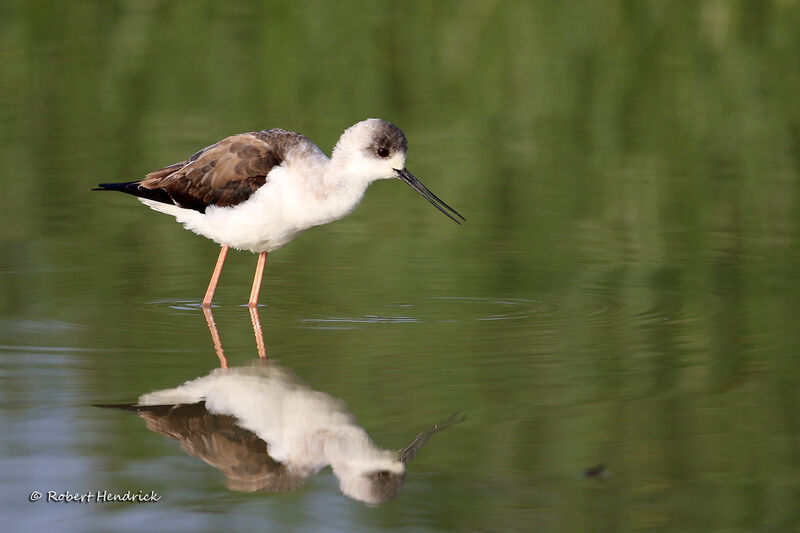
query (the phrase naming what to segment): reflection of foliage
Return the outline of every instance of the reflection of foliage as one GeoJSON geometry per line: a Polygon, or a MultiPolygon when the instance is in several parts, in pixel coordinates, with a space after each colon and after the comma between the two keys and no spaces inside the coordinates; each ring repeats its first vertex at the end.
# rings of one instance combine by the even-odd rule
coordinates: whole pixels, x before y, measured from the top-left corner
{"type": "MultiPolygon", "coordinates": [[[[88,346],[208,348],[201,318],[177,334],[168,311],[134,306],[166,297],[200,296],[215,256],[214,246],[127,199],[94,198],[85,191],[99,181],[132,179],[231,133],[278,126],[302,131],[329,151],[342,129],[369,115],[394,120],[410,137],[409,168],[470,221],[457,229],[401,184],[377,184],[351,218],[307,233],[269,259],[265,288],[268,342],[307,375],[353,385],[336,393],[367,421],[390,412],[440,414],[442,403],[474,413],[472,456],[464,476],[492,476],[490,487],[514,485],[520,492],[489,491],[496,507],[535,507],[545,520],[581,505],[609,521],[608,530],[634,529],[695,518],[748,530],[768,511],[777,525],[797,517],[792,497],[765,510],[771,494],[791,492],[796,473],[795,420],[797,361],[786,356],[799,345],[798,328],[800,112],[799,27],[797,2],[585,2],[296,3],[279,6],[187,2],[22,4],[17,12],[0,18],[0,179],[4,196],[0,273],[0,306],[13,317],[41,313],[75,323],[106,325],[108,338],[88,338],[88,346]],[[337,333],[297,330],[298,317],[381,313],[383,302],[422,302],[430,296],[537,298],[572,313],[505,323],[454,323],[427,334],[423,324],[391,324],[337,333]],[[602,459],[619,491],[598,502],[581,493],[540,494],[532,478],[560,484],[566,464],[575,472],[602,459]],[[108,314],[107,300],[135,307],[108,314]],[[691,510],[693,502],[720,501],[719,505],[691,510]],[[149,312],[168,324],[149,322],[149,312]]],[[[248,347],[249,321],[229,314],[227,336],[248,347]]],[[[150,371],[125,374],[131,392],[152,387],[150,371]]],[[[253,261],[234,261],[222,275],[247,280],[253,261]]],[[[496,529],[462,509],[445,519],[496,529]]],[[[222,302],[245,298],[246,280],[239,293],[221,293],[222,302]]]]}

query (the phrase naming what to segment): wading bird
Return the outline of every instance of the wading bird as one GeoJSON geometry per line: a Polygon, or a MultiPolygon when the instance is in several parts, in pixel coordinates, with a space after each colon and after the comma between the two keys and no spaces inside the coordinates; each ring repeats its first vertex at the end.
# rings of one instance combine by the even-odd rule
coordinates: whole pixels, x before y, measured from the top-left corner
{"type": "Polygon", "coordinates": [[[344,131],[329,158],[310,140],[297,132],[275,129],[233,135],[201,150],[186,160],[149,173],[143,180],[100,184],[95,190],[112,190],[134,195],[154,210],[174,216],[186,228],[219,244],[222,248],[202,303],[204,307],[210,306],[229,247],[259,253],[258,261],[248,305],[254,308],[257,304],[267,253],[280,248],[306,229],[340,219],[353,211],[372,182],[382,179],[398,178],[409,184],[438,209],[457,223],[465,218],[436,196],[405,168],[407,141],[402,131],[390,122],[375,118],[361,121],[344,131]]]}

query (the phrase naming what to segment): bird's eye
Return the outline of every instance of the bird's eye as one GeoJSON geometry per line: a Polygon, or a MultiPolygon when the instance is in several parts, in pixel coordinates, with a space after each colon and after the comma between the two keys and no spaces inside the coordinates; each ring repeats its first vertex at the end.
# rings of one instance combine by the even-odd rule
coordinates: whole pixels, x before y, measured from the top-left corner
{"type": "Polygon", "coordinates": [[[379,157],[384,158],[388,157],[390,153],[388,149],[383,147],[379,148],[378,148],[376,152],[379,157]]]}

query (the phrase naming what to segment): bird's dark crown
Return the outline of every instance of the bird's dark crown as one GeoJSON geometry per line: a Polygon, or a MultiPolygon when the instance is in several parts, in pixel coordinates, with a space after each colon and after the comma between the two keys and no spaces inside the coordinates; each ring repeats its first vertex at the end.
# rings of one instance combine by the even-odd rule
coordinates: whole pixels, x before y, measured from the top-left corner
{"type": "Polygon", "coordinates": [[[370,144],[365,149],[372,154],[378,154],[381,158],[381,149],[385,150],[391,155],[399,152],[405,154],[407,153],[408,149],[407,139],[399,127],[390,122],[380,119],[369,119],[367,122],[372,128],[370,144]]]}

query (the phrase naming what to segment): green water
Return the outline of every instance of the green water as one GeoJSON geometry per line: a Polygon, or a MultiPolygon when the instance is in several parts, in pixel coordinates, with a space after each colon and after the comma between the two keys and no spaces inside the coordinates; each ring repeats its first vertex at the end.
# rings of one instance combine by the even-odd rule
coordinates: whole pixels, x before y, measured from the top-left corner
{"type": "MultiPolygon", "coordinates": [[[[0,5],[0,353],[0,510],[11,530],[92,531],[790,531],[800,529],[800,327],[800,67],[799,2],[586,2],[301,2],[5,2],[0,5]],[[97,182],[133,180],[232,133],[277,127],[301,131],[328,153],[345,127],[373,115],[398,123],[409,138],[408,169],[469,220],[459,228],[400,181],[376,183],[356,212],[340,222],[310,230],[268,258],[259,311],[269,356],[321,391],[342,399],[379,446],[399,449],[421,430],[459,410],[468,420],[434,436],[410,467],[399,498],[374,508],[342,496],[329,469],[289,493],[242,493],[226,489],[223,475],[126,413],[93,408],[94,403],[121,403],[208,373],[219,364],[200,304],[218,247],[126,196],[88,192],[97,182]],[[30,491],[156,491],[159,503],[30,503],[30,491]],[[603,464],[601,476],[585,477],[585,470],[603,464]]],[[[246,302],[256,256],[231,252],[218,290],[214,314],[230,365],[247,365],[257,354],[246,302]]]]}

